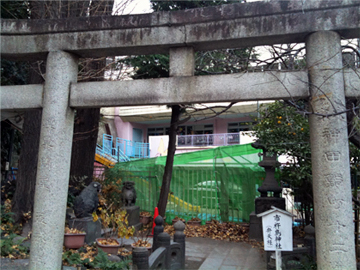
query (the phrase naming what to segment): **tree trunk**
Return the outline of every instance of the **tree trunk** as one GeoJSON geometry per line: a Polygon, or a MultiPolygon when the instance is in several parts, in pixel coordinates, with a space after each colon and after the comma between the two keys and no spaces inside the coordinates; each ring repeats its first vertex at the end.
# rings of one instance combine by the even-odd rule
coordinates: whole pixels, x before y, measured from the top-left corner
{"type": "MultiPolygon", "coordinates": [[[[96,108],[94,109],[77,109],[76,112],[74,127],[73,146],[72,144],[71,163],[70,176],[72,180],[77,180],[80,178],[87,177],[84,181],[87,186],[92,180],[95,154],[97,138],[100,115],[100,109],[96,108]]],[[[75,181],[71,181],[71,184],[75,184],[75,181]]]]}
{"type": "Polygon", "coordinates": [[[41,121],[42,111],[40,110],[31,110],[24,113],[23,136],[19,161],[19,168],[16,181],[16,188],[13,199],[13,206],[12,210],[15,214],[15,223],[22,223],[23,214],[33,210],[35,188],[37,169],[38,153],[40,138],[41,121]]]}
{"type": "Polygon", "coordinates": [[[174,157],[176,149],[176,141],[177,129],[181,113],[180,105],[173,105],[172,108],[171,122],[169,134],[169,139],[168,152],[166,162],[161,189],[160,195],[158,203],[158,207],[159,215],[163,217],[165,216],[166,207],[168,199],[168,195],[170,190],[170,186],[172,174],[174,157]]]}
{"type": "MultiPolygon", "coordinates": [[[[41,122],[42,114],[42,110],[38,109],[39,110],[29,110],[24,113],[23,134],[22,138],[20,155],[19,158],[19,166],[16,181],[16,188],[12,203],[12,210],[15,215],[15,223],[22,223],[23,214],[33,210],[35,187],[37,170],[38,154],[40,139],[41,122]]],[[[40,73],[45,73],[45,65],[36,63],[32,63],[30,73],[30,77],[29,84],[42,84],[44,81],[40,73]]]]}
{"type": "MultiPolygon", "coordinates": [[[[77,189],[82,190],[81,183],[77,183],[77,180],[83,178],[86,185],[90,184],[93,180],[94,158],[95,157],[100,115],[100,108],[88,108],[86,109],[77,109],[76,112],[74,124],[74,132],[72,150],[70,176],[70,185],[77,187],[77,189]]],[[[88,59],[83,62],[82,74],[85,79],[84,81],[100,81],[104,80],[104,70],[106,63],[106,59],[104,58],[98,60],[88,59]]]]}

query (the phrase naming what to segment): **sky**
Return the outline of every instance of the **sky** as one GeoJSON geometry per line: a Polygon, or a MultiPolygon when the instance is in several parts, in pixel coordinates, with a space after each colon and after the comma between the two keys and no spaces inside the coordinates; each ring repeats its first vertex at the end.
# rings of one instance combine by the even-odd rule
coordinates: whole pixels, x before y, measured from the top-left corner
{"type": "Polygon", "coordinates": [[[121,5],[123,3],[130,2],[126,7],[123,14],[134,14],[151,13],[150,2],[149,0],[115,0],[115,2],[117,5],[121,5]]]}

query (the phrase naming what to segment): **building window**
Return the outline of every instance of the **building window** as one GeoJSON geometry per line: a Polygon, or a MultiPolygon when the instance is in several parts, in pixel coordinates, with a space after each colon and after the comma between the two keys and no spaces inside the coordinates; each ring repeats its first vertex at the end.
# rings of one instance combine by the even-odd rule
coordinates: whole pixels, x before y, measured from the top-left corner
{"type": "Polygon", "coordinates": [[[251,127],[254,123],[252,122],[237,122],[235,123],[228,123],[228,133],[237,133],[241,131],[249,131],[251,127]]]}
{"type": "MultiPolygon", "coordinates": [[[[209,124],[207,125],[197,125],[179,126],[177,131],[177,135],[190,135],[209,134],[213,134],[213,124],[209,124]]],[[[147,132],[148,136],[152,136],[169,135],[169,128],[167,127],[156,127],[152,128],[148,128],[147,132]]]]}
{"type": "Polygon", "coordinates": [[[213,134],[213,124],[209,124],[207,125],[197,125],[191,126],[191,133],[186,135],[191,135],[208,134],[213,134]]]}
{"type": "Polygon", "coordinates": [[[165,127],[157,127],[153,128],[148,128],[147,134],[149,135],[147,136],[151,136],[168,135],[169,133],[169,128],[165,127]]]}

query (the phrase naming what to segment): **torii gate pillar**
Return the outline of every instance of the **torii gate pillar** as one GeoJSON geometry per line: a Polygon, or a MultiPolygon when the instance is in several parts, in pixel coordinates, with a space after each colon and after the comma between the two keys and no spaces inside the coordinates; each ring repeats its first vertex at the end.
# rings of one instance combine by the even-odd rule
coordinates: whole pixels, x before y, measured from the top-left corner
{"type": "Polygon", "coordinates": [[[314,201],[317,261],[318,269],[356,269],[352,207],[347,123],[345,109],[344,81],[340,37],[336,32],[326,31],[312,33],[306,40],[307,58],[307,66],[309,74],[310,92],[310,109],[315,113],[310,116],[310,134],[312,158],[313,189],[314,201]]]}
{"type": "Polygon", "coordinates": [[[71,157],[74,117],[74,110],[69,107],[69,102],[70,84],[77,81],[78,65],[77,58],[70,54],[62,51],[57,51],[48,53],[46,68],[46,77],[44,91],[42,119],[36,183],[33,222],[33,231],[31,245],[30,268],[32,270],[40,269],[45,270],[62,269],[62,253],[64,233],[66,207],[68,188],[71,157]]]}

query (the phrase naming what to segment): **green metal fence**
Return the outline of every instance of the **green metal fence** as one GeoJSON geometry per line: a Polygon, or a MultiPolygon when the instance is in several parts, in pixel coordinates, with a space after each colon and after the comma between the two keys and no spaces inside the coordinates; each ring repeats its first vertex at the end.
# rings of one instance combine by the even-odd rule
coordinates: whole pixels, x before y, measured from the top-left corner
{"type": "MultiPolygon", "coordinates": [[[[257,189],[265,175],[264,169],[257,165],[260,160],[259,150],[252,148],[250,144],[220,147],[208,150],[194,152],[175,155],[173,171],[166,213],[166,221],[170,222],[176,216],[189,220],[194,217],[200,218],[203,223],[212,219],[223,221],[248,222],[250,213],[254,210],[254,199],[259,195],[257,189]]],[[[159,197],[166,157],[155,158],[119,163],[110,170],[112,175],[116,175],[115,179],[120,179],[124,181],[134,181],[137,194],[137,200],[136,204],[140,206],[141,210],[153,212],[159,197]]]]}

